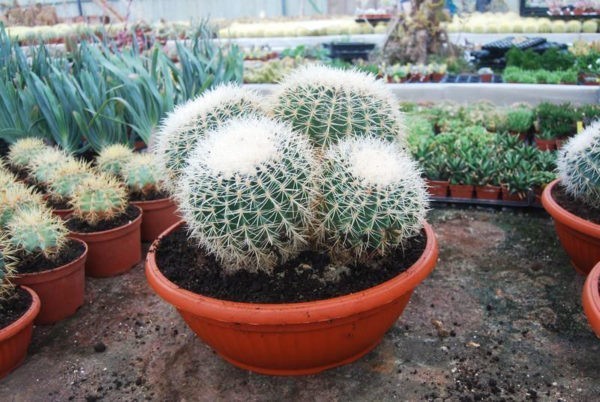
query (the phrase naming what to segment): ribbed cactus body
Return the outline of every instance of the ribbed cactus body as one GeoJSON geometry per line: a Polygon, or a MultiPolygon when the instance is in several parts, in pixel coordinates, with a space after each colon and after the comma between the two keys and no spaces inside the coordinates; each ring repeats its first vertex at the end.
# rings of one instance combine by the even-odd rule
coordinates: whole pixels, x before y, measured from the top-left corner
{"type": "Polygon", "coordinates": [[[101,174],[94,177],[85,179],[76,189],[72,196],[70,202],[73,208],[73,215],[85,221],[92,226],[103,220],[109,220],[124,212],[127,206],[127,193],[123,185],[112,175],[101,174]]]}
{"type": "Polygon", "coordinates": [[[600,121],[597,121],[588,127],[582,132],[571,139],[564,145],[559,154],[557,163],[561,182],[569,194],[590,206],[600,208],[600,121]]]}
{"type": "Polygon", "coordinates": [[[290,130],[288,126],[266,118],[244,118],[234,120],[217,130],[207,133],[190,156],[176,196],[192,236],[233,270],[240,268],[253,269],[269,269],[295,252],[305,242],[312,217],[310,206],[314,200],[313,174],[315,165],[308,140],[304,135],[290,130]]]}
{"type": "Polygon", "coordinates": [[[56,148],[49,148],[39,153],[36,158],[31,161],[28,165],[31,171],[31,175],[37,183],[48,184],[59,169],[69,162],[74,160],[73,157],[63,151],[56,148]]]}
{"type": "Polygon", "coordinates": [[[347,71],[321,66],[307,66],[296,70],[283,80],[280,91],[275,102],[275,116],[291,124],[294,129],[307,134],[315,145],[325,147],[332,145],[344,138],[372,136],[391,141],[402,139],[404,135],[397,103],[390,92],[381,81],[375,80],[374,76],[355,71],[347,71]]]}
{"type": "Polygon", "coordinates": [[[162,172],[156,162],[156,158],[153,154],[147,153],[134,155],[124,166],[122,171],[122,175],[125,183],[131,191],[137,192],[145,194],[151,191],[161,191],[163,180],[162,172]]]}
{"type": "Polygon", "coordinates": [[[49,256],[61,250],[67,239],[68,230],[61,219],[53,215],[51,211],[46,208],[41,206],[18,210],[7,224],[7,232],[10,237],[10,244],[17,250],[22,250],[27,254],[35,254],[40,253],[49,256]]]}
{"type": "Polygon", "coordinates": [[[57,199],[64,200],[70,199],[78,186],[87,179],[91,178],[95,175],[88,164],[75,160],[71,160],[58,168],[51,176],[48,188],[50,195],[57,199]]]}
{"type": "Polygon", "coordinates": [[[166,183],[171,191],[173,188],[169,185],[178,178],[186,164],[186,160],[191,150],[195,148],[196,142],[204,136],[206,132],[216,128],[233,118],[257,114],[261,116],[265,114],[262,104],[255,93],[247,89],[231,85],[223,85],[205,93],[201,96],[177,107],[165,120],[157,135],[153,149],[164,176],[168,179],[166,183]]]}
{"type": "Polygon", "coordinates": [[[120,176],[123,167],[134,154],[130,148],[122,144],[113,144],[104,148],[103,148],[96,159],[96,167],[102,172],[112,174],[116,176],[120,176]]]}
{"type": "MultiPolygon", "coordinates": [[[[11,280],[15,274],[15,265],[14,256],[6,235],[0,233],[0,302],[5,300],[14,294],[14,286],[11,280]]],[[[0,307],[3,306],[1,302],[0,307]]]]}
{"type": "Polygon", "coordinates": [[[6,226],[16,212],[21,209],[27,209],[43,205],[43,201],[42,196],[33,189],[18,182],[12,182],[14,183],[9,183],[0,189],[0,229],[6,226]]]}
{"type": "Polygon", "coordinates": [[[359,259],[368,257],[375,253],[383,255],[404,243],[406,239],[416,235],[421,228],[426,214],[427,198],[425,185],[414,162],[394,145],[376,138],[351,138],[339,142],[326,152],[323,164],[323,173],[320,178],[320,191],[322,198],[317,221],[321,223],[318,231],[324,243],[333,250],[334,255],[353,257],[359,259]]]}
{"type": "Polygon", "coordinates": [[[12,144],[9,149],[8,159],[11,165],[18,168],[24,168],[42,152],[48,148],[48,147],[41,139],[33,137],[27,137],[19,140],[12,144]]]}

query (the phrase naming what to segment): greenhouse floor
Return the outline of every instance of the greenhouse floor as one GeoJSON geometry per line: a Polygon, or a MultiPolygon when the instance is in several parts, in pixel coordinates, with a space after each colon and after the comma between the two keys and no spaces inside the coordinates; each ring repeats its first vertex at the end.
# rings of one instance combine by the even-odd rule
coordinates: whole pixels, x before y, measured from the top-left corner
{"type": "Polygon", "coordinates": [[[440,259],[436,270],[415,292],[405,312],[375,350],[357,362],[313,376],[299,377],[269,377],[240,370],[223,361],[192,334],[174,309],[158,298],[147,285],[141,264],[127,274],[116,278],[88,280],[86,302],[75,316],[53,326],[35,328],[28,358],[23,365],[0,383],[0,401],[191,400],[316,400],[320,401],[375,400],[528,400],[598,400],[600,393],[600,343],[587,324],[580,301],[583,278],[576,274],[558,243],[550,218],[542,211],[440,208],[431,211],[430,218],[440,242],[440,259]]]}

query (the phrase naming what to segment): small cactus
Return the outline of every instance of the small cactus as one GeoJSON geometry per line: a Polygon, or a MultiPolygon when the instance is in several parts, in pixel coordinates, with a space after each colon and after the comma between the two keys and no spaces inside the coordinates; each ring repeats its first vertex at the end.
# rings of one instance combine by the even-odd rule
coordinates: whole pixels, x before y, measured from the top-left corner
{"type": "Polygon", "coordinates": [[[269,270],[277,263],[295,253],[301,245],[305,244],[312,216],[310,209],[315,193],[313,177],[315,163],[308,140],[303,134],[293,131],[287,126],[267,118],[242,118],[233,120],[217,130],[207,133],[190,156],[176,194],[182,212],[192,235],[210,252],[226,263],[233,270],[242,268],[269,270]]]}
{"type": "Polygon", "coordinates": [[[404,135],[401,117],[396,101],[390,91],[383,82],[368,74],[356,71],[346,71],[323,66],[307,66],[296,69],[284,79],[275,102],[275,116],[291,124],[294,130],[307,134],[315,145],[325,147],[332,145],[344,138],[372,136],[391,141],[402,140],[404,135]]]}
{"type": "Polygon", "coordinates": [[[557,164],[561,182],[567,192],[575,198],[592,207],[600,208],[600,120],[588,126],[585,130],[569,140],[562,148],[559,153],[557,164]]]}
{"type": "Polygon", "coordinates": [[[174,190],[170,184],[179,177],[186,164],[186,159],[198,140],[204,137],[205,133],[218,127],[232,118],[257,114],[261,116],[265,114],[261,101],[255,93],[247,89],[232,85],[222,85],[176,108],[165,120],[156,136],[156,141],[152,148],[157,158],[158,165],[162,171],[170,191],[174,190]]]}
{"type": "Polygon", "coordinates": [[[112,144],[102,149],[96,159],[96,164],[99,171],[117,176],[121,175],[123,166],[125,165],[134,154],[130,148],[122,144],[112,144]]]}
{"type": "Polygon", "coordinates": [[[0,234],[0,311],[3,306],[2,302],[14,295],[15,288],[12,280],[16,274],[15,262],[14,257],[14,253],[10,247],[6,234],[0,234]]]}
{"type": "Polygon", "coordinates": [[[47,257],[52,255],[61,250],[67,239],[68,230],[61,219],[53,215],[49,209],[41,206],[36,206],[31,208],[21,209],[16,212],[8,223],[7,228],[10,243],[15,250],[23,250],[26,255],[30,255],[40,253],[47,257]]]}
{"type": "Polygon", "coordinates": [[[416,163],[394,145],[376,138],[352,138],[341,141],[326,152],[323,164],[323,173],[320,179],[320,191],[323,200],[316,219],[321,222],[318,231],[323,242],[332,249],[332,255],[341,259],[353,257],[359,260],[375,254],[384,255],[418,233],[423,225],[427,208],[427,196],[426,187],[416,163]]]}
{"type": "Polygon", "coordinates": [[[12,144],[9,149],[8,158],[9,162],[13,167],[22,169],[27,167],[31,161],[36,159],[39,154],[49,148],[41,139],[34,137],[27,137],[19,140],[12,144]]]}
{"type": "Polygon", "coordinates": [[[122,175],[125,183],[132,192],[146,194],[155,191],[162,191],[163,180],[162,173],[156,162],[156,158],[153,154],[147,153],[145,154],[136,154],[125,164],[122,170],[122,175]]]}
{"type": "Polygon", "coordinates": [[[37,183],[46,185],[50,182],[57,171],[67,163],[74,160],[72,156],[69,155],[65,152],[56,148],[48,147],[47,149],[39,153],[34,160],[30,161],[29,165],[28,165],[31,171],[31,175],[37,183]]]}
{"type": "Polygon", "coordinates": [[[38,206],[43,205],[43,197],[31,187],[28,187],[21,183],[17,182],[7,184],[0,189],[0,229],[6,226],[16,212],[21,209],[27,209],[38,206]]]}
{"type": "Polygon", "coordinates": [[[72,196],[76,188],[85,180],[93,177],[94,174],[90,166],[86,163],[76,160],[69,160],[52,173],[48,187],[48,191],[53,199],[64,200],[69,200],[72,196]]]}
{"type": "Polygon", "coordinates": [[[94,226],[99,222],[105,220],[109,220],[125,212],[127,205],[127,193],[124,187],[114,176],[106,174],[100,174],[93,177],[84,179],[80,185],[75,190],[71,198],[70,203],[73,208],[73,215],[89,224],[90,226],[94,226]]]}

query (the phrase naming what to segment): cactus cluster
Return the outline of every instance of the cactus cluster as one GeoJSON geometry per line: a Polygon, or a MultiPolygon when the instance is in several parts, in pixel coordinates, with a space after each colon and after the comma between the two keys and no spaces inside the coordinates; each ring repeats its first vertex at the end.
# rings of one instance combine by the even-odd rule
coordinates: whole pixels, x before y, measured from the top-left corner
{"type": "Polygon", "coordinates": [[[232,85],[221,85],[184,104],[180,105],[166,118],[157,134],[153,149],[163,176],[167,178],[166,183],[172,191],[170,184],[174,179],[178,178],[186,164],[186,160],[191,150],[195,148],[196,142],[204,136],[206,132],[214,129],[225,123],[232,118],[265,113],[263,105],[255,93],[247,89],[232,85]]]}
{"type": "Polygon", "coordinates": [[[283,80],[275,104],[274,112],[276,117],[291,124],[293,129],[307,134],[315,145],[325,147],[332,145],[342,138],[372,136],[389,141],[403,140],[404,134],[401,117],[397,104],[388,88],[379,80],[375,80],[374,76],[356,71],[347,71],[321,66],[306,66],[296,70],[283,80]]]}
{"type": "Polygon", "coordinates": [[[38,155],[47,149],[48,147],[41,139],[33,137],[28,137],[19,140],[12,144],[9,149],[8,158],[9,162],[13,167],[22,169],[27,167],[32,161],[36,159],[38,155]]]}
{"type": "Polygon", "coordinates": [[[112,174],[116,176],[120,176],[124,166],[134,154],[130,148],[122,144],[112,144],[102,149],[96,159],[96,165],[98,170],[102,172],[112,174]]]}
{"type": "Polygon", "coordinates": [[[66,201],[70,200],[78,186],[87,179],[94,177],[94,173],[88,163],[73,159],[66,162],[58,167],[51,175],[47,188],[50,195],[53,199],[58,200],[66,201]]]}
{"type": "Polygon", "coordinates": [[[2,301],[9,299],[14,293],[14,284],[10,281],[15,275],[15,266],[13,253],[7,241],[6,235],[0,233],[0,308],[2,308],[2,301]]]}
{"type": "Polygon", "coordinates": [[[42,195],[35,191],[32,187],[28,187],[20,182],[11,182],[5,184],[0,190],[0,228],[5,227],[12,218],[15,213],[21,210],[29,209],[38,206],[43,205],[43,200],[42,195]]]}
{"type": "Polygon", "coordinates": [[[73,208],[73,215],[92,226],[103,220],[109,220],[125,212],[128,202],[126,188],[114,176],[102,173],[91,177],[85,178],[76,188],[71,197],[70,203],[73,208]]]}
{"type": "Polygon", "coordinates": [[[330,246],[337,255],[347,254],[355,258],[367,258],[375,253],[383,255],[392,249],[402,246],[406,239],[416,235],[421,228],[426,213],[427,199],[426,187],[416,163],[392,144],[372,138],[348,138],[328,149],[324,157],[323,168],[319,186],[322,199],[318,212],[319,235],[328,242],[334,241],[330,246]]]}
{"type": "Polygon", "coordinates": [[[571,139],[564,145],[559,154],[557,164],[561,182],[567,192],[575,198],[592,207],[600,208],[600,121],[597,121],[590,125],[582,132],[571,139]]]}
{"type": "Polygon", "coordinates": [[[51,211],[40,205],[24,209],[18,209],[7,225],[7,232],[9,236],[9,244],[16,250],[21,250],[27,255],[31,255],[40,253],[47,257],[59,252],[67,240],[68,230],[61,219],[53,215],[51,211]]]}
{"type": "Polygon", "coordinates": [[[191,155],[176,196],[179,201],[180,208],[192,234],[212,253],[235,268],[270,268],[279,260],[293,254],[301,245],[305,244],[312,216],[309,206],[314,202],[313,170],[316,166],[308,140],[301,134],[293,131],[287,126],[266,118],[249,117],[234,120],[217,130],[207,133],[191,155]]]}
{"type": "Polygon", "coordinates": [[[65,152],[57,148],[49,147],[39,153],[34,160],[30,161],[29,166],[31,172],[31,176],[37,183],[47,185],[52,179],[58,170],[70,161],[74,161],[74,158],[65,152]]]}
{"type": "Polygon", "coordinates": [[[147,194],[153,192],[161,191],[164,182],[161,169],[157,166],[155,154],[148,153],[144,154],[134,154],[123,167],[122,174],[123,179],[129,190],[136,193],[147,194]]]}

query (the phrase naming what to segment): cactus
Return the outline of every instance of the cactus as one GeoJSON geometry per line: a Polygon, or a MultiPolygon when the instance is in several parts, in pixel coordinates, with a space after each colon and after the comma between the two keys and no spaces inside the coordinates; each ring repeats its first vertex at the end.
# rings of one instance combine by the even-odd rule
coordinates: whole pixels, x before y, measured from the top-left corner
{"type": "Polygon", "coordinates": [[[125,183],[132,192],[147,194],[153,191],[158,192],[162,190],[163,180],[162,173],[156,163],[156,157],[152,154],[147,153],[145,154],[136,154],[125,164],[122,170],[122,174],[125,183]]]}
{"type": "Polygon", "coordinates": [[[11,280],[16,274],[14,255],[13,251],[10,247],[7,236],[4,234],[0,234],[0,310],[4,307],[2,302],[10,298],[14,293],[15,288],[11,280]]]}
{"type": "Polygon", "coordinates": [[[113,144],[102,149],[96,159],[97,168],[102,172],[109,173],[120,177],[123,167],[134,154],[130,148],[121,144],[113,144]]]}
{"type": "Polygon", "coordinates": [[[596,33],[598,30],[598,22],[594,20],[588,20],[582,23],[582,32],[585,33],[596,33]]]}
{"type": "Polygon", "coordinates": [[[356,71],[346,71],[323,66],[305,66],[297,69],[284,79],[275,101],[275,116],[286,122],[290,122],[294,130],[306,133],[314,144],[324,147],[329,146],[346,137],[374,136],[391,141],[402,139],[404,135],[400,113],[393,95],[381,80],[375,80],[374,76],[356,71]]]}
{"type": "Polygon", "coordinates": [[[310,207],[314,200],[315,189],[313,178],[315,165],[308,139],[302,134],[291,130],[288,126],[264,117],[248,117],[233,120],[224,126],[206,134],[189,157],[189,164],[182,175],[176,196],[185,220],[193,237],[210,252],[234,270],[242,268],[270,270],[276,263],[292,255],[305,243],[312,216],[310,207]]]}
{"type": "Polygon", "coordinates": [[[33,137],[27,137],[19,140],[12,144],[9,149],[8,160],[13,167],[22,169],[27,167],[31,161],[35,159],[41,152],[45,151],[49,147],[41,139],[33,137]]]}
{"type": "Polygon", "coordinates": [[[73,215],[89,224],[90,226],[94,226],[99,222],[105,220],[109,220],[125,212],[127,205],[127,193],[124,187],[114,176],[102,173],[93,177],[84,179],[80,185],[75,190],[71,198],[70,203],[73,208],[73,215]]]}
{"type": "Polygon", "coordinates": [[[17,250],[23,250],[26,255],[41,254],[48,257],[61,250],[67,239],[68,230],[61,219],[53,215],[50,210],[42,206],[36,206],[31,208],[21,209],[16,212],[8,223],[7,228],[10,244],[17,250]]]}
{"type": "Polygon", "coordinates": [[[575,198],[592,207],[596,208],[600,208],[600,121],[596,121],[567,142],[560,151],[557,163],[560,180],[567,192],[575,198]]]}
{"type": "Polygon", "coordinates": [[[76,188],[85,180],[94,176],[90,166],[86,163],[76,160],[70,160],[58,167],[58,168],[51,176],[49,180],[48,189],[51,196],[52,197],[59,200],[69,200],[72,196],[76,188]]]}
{"type": "Polygon", "coordinates": [[[417,234],[422,227],[427,208],[427,194],[425,184],[416,163],[394,145],[376,138],[349,138],[328,149],[324,156],[323,169],[319,187],[323,200],[316,217],[320,225],[317,231],[322,241],[332,249],[332,255],[343,261],[345,258],[365,259],[375,254],[384,255],[393,249],[404,244],[407,239],[417,234]]]}
{"type": "Polygon", "coordinates": [[[29,165],[28,165],[31,171],[31,175],[36,182],[40,184],[48,184],[59,169],[69,162],[74,160],[72,156],[69,155],[65,152],[56,148],[49,147],[38,154],[34,160],[30,161],[29,165]]]}
{"type": "Polygon", "coordinates": [[[14,183],[9,183],[0,189],[0,228],[5,227],[15,213],[20,209],[26,209],[38,206],[43,205],[43,201],[42,196],[31,187],[28,187],[18,182],[12,182],[14,183]]]}
{"type": "Polygon", "coordinates": [[[186,160],[190,152],[195,146],[196,142],[204,136],[207,131],[215,129],[232,118],[256,114],[261,116],[266,114],[260,100],[254,92],[234,85],[222,85],[176,108],[165,120],[156,137],[156,141],[152,147],[157,158],[157,162],[165,179],[170,191],[174,190],[170,184],[179,177],[186,164],[186,160]]]}

